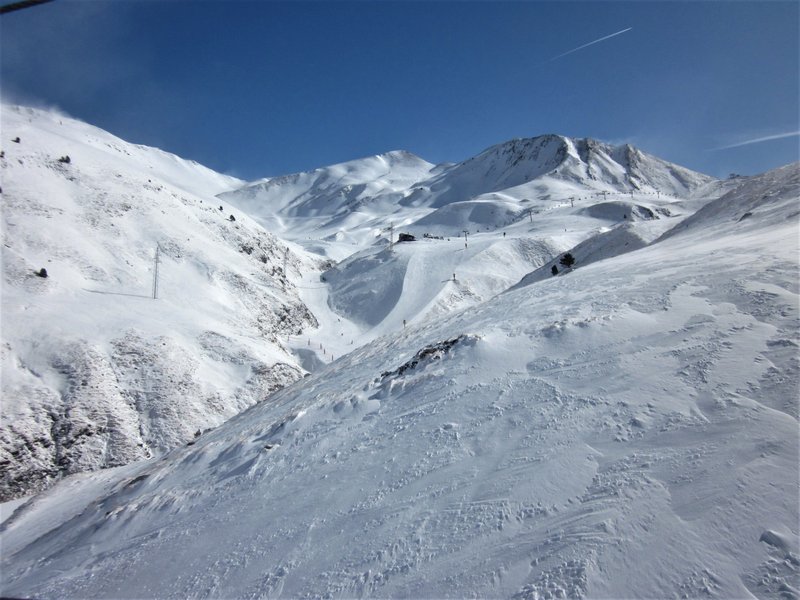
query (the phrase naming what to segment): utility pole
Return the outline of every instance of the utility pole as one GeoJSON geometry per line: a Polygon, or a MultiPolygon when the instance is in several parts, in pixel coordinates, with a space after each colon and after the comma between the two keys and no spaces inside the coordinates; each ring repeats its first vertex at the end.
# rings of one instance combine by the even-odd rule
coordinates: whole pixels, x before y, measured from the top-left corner
{"type": "Polygon", "coordinates": [[[283,289],[285,292],[288,279],[288,258],[289,248],[285,246],[284,250],[283,265],[283,289]]]}
{"type": "Polygon", "coordinates": [[[465,248],[467,248],[468,242],[468,230],[463,230],[463,231],[465,235],[465,248]]]}
{"type": "Polygon", "coordinates": [[[153,281],[152,298],[157,300],[158,286],[159,266],[160,258],[159,254],[160,248],[158,244],[157,244],[154,262],[154,272],[153,281]]]}
{"type": "Polygon", "coordinates": [[[528,213],[530,221],[531,225],[532,223],[532,209],[529,208],[528,213]]]}

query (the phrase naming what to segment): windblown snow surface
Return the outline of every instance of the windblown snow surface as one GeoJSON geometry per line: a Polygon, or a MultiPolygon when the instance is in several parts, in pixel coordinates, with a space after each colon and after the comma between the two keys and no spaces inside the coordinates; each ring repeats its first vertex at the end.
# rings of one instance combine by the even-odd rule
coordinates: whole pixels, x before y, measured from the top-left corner
{"type": "MultiPolygon", "coordinates": [[[[622,207],[587,193],[572,206],[579,181],[553,178],[528,203],[539,211],[457,241],[453,236],[394,245],[375,245],[370,213],[351,237],[314,238],[314,226],[294,232],[297,239],[351,258],[301,287],[330,349],[338,342],[336,359],[183,447],[150,461],[71,477],[4,512],[2,530],[2,595],[34,598],[481,597],[537,598],[798,597],[798,540],[798,164],[740,182],[715,201],[697,194],[709,180],[665,198],[630,197],[622,207]],[[577,264],[557,275],[522,279],[574,247],[577,264]],[[372,296],[346,284],[348,269],[377,291],[372,296]],[[648,200],[650,208],[670,208],[657,220],[631,208],[648,200]],[[475,267],[470,275],[449,272],[454,264],[475,267]],[[425,311],[438,298],[450,312],[425,311]]],[[[412,206],[420,219],[470,197],[437,206],[412,206]]],[[[316,340],[299,339],[297,348],[317,357],[316,340]]],[[[278,223],[281,211],[257,214],[253,218],[278,223]]],[[[639,193],[666,195],[662,188],[639,193]]]]}

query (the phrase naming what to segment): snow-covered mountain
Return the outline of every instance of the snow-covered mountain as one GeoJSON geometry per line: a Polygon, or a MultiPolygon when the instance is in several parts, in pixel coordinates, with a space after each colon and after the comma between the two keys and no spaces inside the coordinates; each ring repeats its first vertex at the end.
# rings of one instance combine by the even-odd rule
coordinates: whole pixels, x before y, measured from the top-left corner
{"type": "Polygon", "coordinates": [[[305,218],[322,217],[336,217],[345,212],[352,212],[361,204],[377,196],[402,192],[419,180],[428,176],[435,166],[406,151],[393,151],[384,154],[351,161],[307,172],[265,179],[248,184],[228,194],[236,196],[241,207],[247,206],[254,213],[262,212],[262,204],[284,216],[305,218]]]}
{"type": "Polygon", "coordinates": [[[359,159],[306,172],[260,180],[231,191],[220,194],[220,198],[252,216],[268,229],[304,245],[308,249],[342,259],[352,252],[349,246],[371,243],[398,208],[400,201],[416,181],[426,178],[438,168],[407,151],[393,151],[385,154],[359,159]],[[338,253],[332,248],[343,243],[348,247],[338,253]],[[308,244],[309,239],[319,240],[321,244],[308,244]]]}
{"type": "Polygon", "coordinates": [[[598,597],[796,597],[800,572],[797,397],[800,390],[798,255],[800,164],[758,176],[718,182],[625,146],[551,136],[502,143],[461,164],[436,166],[401,151],[289,176],[245,184],[151,148],[132,146],[99,130],[49,113],[3,107],[3,122],[3,150],[3,472],[9,490],[36,489],[54,474],[51,456],[66,456],[64,472],[121,464],[153,452],[151,459],[66,478],[44,492],[0,505],[1,595],[20,597],[598,597]],[[162,250],[160,300],[149,299],[155,244],[162,250]],[[567,251],[576,259],[571,269],[560,261],[567,251]],[[401,231],[417,239],[398,243],[401,231]]]}
{"type": "Polygon", "coordinates": [[[452,235],[461,229],[505,226],[524,217],[534,201],[551,206],[579,197],[604,194],[604,198],[627,195],[688,198],[696,191],[712,183],[714,179],[653,157],[629,145],[613,146],[590,139],[573,139],[555,135],[547,135],[534,138],[512,140],[492,147],[459,164],[435,166],[407,152],[392,152],[298,174],[262,180],[219,196],[251,215],[272,230],[276,230],[300,243],[314,238],[317,251],[322,246],[330,253],[335,241],[363,247],[385,233],[389,225],[452,235]]]}
{"type": "Polygon", "coordinates": [[[590,139],[574,139],[556,135],[547,135],[534,138],[513,140],[491,147],[475,157],[445,170],[418,186],[429,191],[428,205],[437,208],[453,203],[478,198],[486,194],[502,192],[510,197],[521,198],[535,194],[541,196],[545,188],[555,182],[575,185],[582,191],[588,189],[610,192],[659,192],[666,195],[682,197],[714,179],[672,164],[647,154],[629,145],[613,146],[590,139]]]}
{"type": "MultiPolygon", "coordinates": [[[[521,598],[640,597],[783,598],[797,594],[800,559],[798,531],[798,234],[798,164],[747,181],[692,217],[622,220],[608,229],[623,238],[638,226],[659,226],[640,247],[531,282],[476,305],[386,333],[163,458],[69,479],[18,506],[3,524],[3,595],[22,597],[502,597],[521,598]]],[[[581,217],[564,209],[561,225],[581,217]]],[[[409,242],[394,249],[412,254],[416,246],[409,242]]],[[[418,273],[421,286],[439,275],[418,273]]]]}
{"type": "MultiPolygon", "coordinates": [[[[258,222],[311,251],[321,253],[339,262],[323,276],[328,288],[326,305],[355,324],[355,332],[348,330],[347,340],[364,342],[409,323],[418,323],[454,309],[474,305],[503,291],[543,265],[550,265],[579,242],[587,246],[580,259],[593,260],[645,245],[713,197],[720,196],[732,185],[658,159],[630,146],[613,146],[589,139],[574,139],[553,135],[503,142],[459,164],[433,165],[409,153],[397,151],[296,174],[262,180],[222,194],[218,197],[253,216],[258,222]],[[398,244],[388,247],[402,232],[417,236],[413,246],[398,244]],[[617,228],[624,221],[629,227],[617,228]]],[[[336,348],[336,355],[351,348],[336,348]]]]}
{"type": "Polygon", "coordinates": [[[294,275],[284,276],[284,260],[291,272],[313,267],[312,259],[287,251],[287,245],[213,196],[244,183],[153,148],[132,145],[96,128],[50,112],[2,106],[2,213],[3,223],[2,352],[2,427],[0,431],[0,499],[39,489],[63,474],[122,464],[161,453],[192,438],[195,432],[218,424],[304,373],[285,345],[285,337],[317,323],[297,294],[294,275]],[[160,248],[158,300],[152,299],[156,246],[160,248]]]}

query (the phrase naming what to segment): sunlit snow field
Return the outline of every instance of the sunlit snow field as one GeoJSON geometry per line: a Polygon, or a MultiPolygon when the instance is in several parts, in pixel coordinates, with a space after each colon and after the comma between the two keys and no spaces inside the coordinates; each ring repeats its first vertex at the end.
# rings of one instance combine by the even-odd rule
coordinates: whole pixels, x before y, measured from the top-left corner
{"type": "MultiPolygon", "coordinates": [[[[482,156],[504,174],[492,182],[462,164],[436,167],[401,152],[292,178],[297,194],[273,195],[268,180],[219,196],[254,233],[263,224],[298,256],[289,271],[290,289],[276,283],[274,293],[301,300],[316,320],[276,334],[272,350],[310,373],[224,423],[155,458],[66,478],[35,497],[2,505],[2,595],[41,598],[469,597],[796,598],[800,563],[798,535],[798,293],[798,197],[800,169],[794,164],[755,178],[723,182],[701,177],[682,190],[653,159],[640,157],[653,182],[632,193],[615,184],[619,155],[603,150],[596,163],[580,158],[533,172],[558,154],[511,146],[532,179],[496,167],[505,147],[482,156]],[[349,191],[331,187],[329,196],[294,200],[320,180],[330,188],[331,172],[349,191]],[[386,160],[400,162],[399,172],[380,189],[386,160]],[[387,243],[401,231],[417,235],[417,242],[387,243]],[[577,258],[573,270],[558,263],[566,250],[577,258]],[[314,223],[309,207],[326,218],[314,223]]],[[[33,344],[20,305],[43,302],[53,321],[69,319],[45,298],[10,282],[4,264],[3,341],[14,346],[33,344]]],[[[194,347],[196,305],[184,297],[187,314],[165,317],[164,328],[188,333],[185,350],[194,347]]],[[[80,325],[89,333],[94,311],[106,328],[117,325],[95,307],[80,325]]],[[[256,335],[240,343],[258,353],[256,335]]],[[[7,411],[4,387],[3,428],[12,428],[7,411]]],[[[214,384],[222,387],[228,376],[220,370],[214,384]]],[[[6,221],[5,238],[19,243],[6,221]]]]}

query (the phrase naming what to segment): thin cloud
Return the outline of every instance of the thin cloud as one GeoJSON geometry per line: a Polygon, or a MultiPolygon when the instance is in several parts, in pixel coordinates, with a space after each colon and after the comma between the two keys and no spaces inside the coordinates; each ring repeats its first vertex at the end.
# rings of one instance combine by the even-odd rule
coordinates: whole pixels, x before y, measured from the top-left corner
{"type": "Polygon", "coordinates": [[[756,138],[733,144],[713,148],[710,150],[721,150],[739,147],[763,142],[792,137],[800,136],[800,131],[795,131],[756,138]]]}
{"type": "Polygon", "coordinates": [[[609,39],[622,34],[633,29],[631,26],[627,28],[622,30],[600,38],[577,47],[556,56],[549,60],[553,61],[563,57],[583,49],[595,44],[602,42],[609,39]]]}

